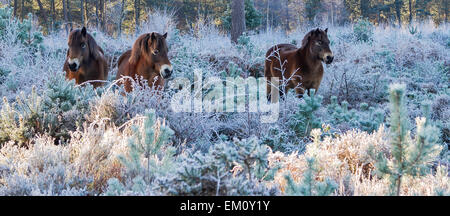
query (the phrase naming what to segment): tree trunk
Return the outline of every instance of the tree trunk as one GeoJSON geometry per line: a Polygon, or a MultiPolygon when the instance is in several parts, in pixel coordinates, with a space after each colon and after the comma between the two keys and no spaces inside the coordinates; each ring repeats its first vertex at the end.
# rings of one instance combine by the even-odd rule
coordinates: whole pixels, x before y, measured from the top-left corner
{"type": "Polygon", "coordinates": [[[102,31],[106,31],[106,5],[105,7],[106,1],[104,0],[100,0],[101,6],[101,27],[102,31]]]}
{"type": "Polygon", "coordinates": [[[285,8],[286,12],[286,32],[287,34],[290,30],[290,21],[289,6],[289,0],[286,0],[286,4],[285,8]]]}
{"type": "Polygon", "coordinates": [[[86,27],[89,25],[88,13],[89,14],[88,0],[85,0],[84,10],[83,14],[84,12],[86,27]]]}
{"type": "Polygon", "coordinates": [[[80,8],[81,22],[83,26],[86,26],[85,22],[84,9],[84,0],[81,0],[80,8]]]}
{"type": "Polygon", "coordinates": [[[95,1],[95,7],[96,21],[96,28],[99,29],[99,12],[98,8],[99,6],[99,2],[97,1],[95,1]]]}
{"type": "Polygon", "coordinates": [[[55,26],[55,1],[53,0],[51,0],[50,5],[51,3],[51,30],[53,33],[55,26]]]}
{"type": "Polygon", "coordinates": [[[335,21],[334,19],[335,15],[335,11],[334,2],[331,2],[331,23],[333,28],[335,24],[334,25],[335,21]]]}
{"type": "Polygon", "coordinates": [[[66,7],[67,5],[67,14],[68,20],[70,27],[70,29],[73,29],[73,25],[72,21],[71,12],[70,2],[71,1],[67,0],[66,7]]]}
{"type": "Polygon", "coordinates": [[[69,30],[68,27],[68,18],[67,13],[66,0],[62,0],[63,6],[64,21],[66,33],[67,35],[69,30]]]}
{"type": "Polygon", "coordinates": [[[125,6],[126,1],[124,0],[122,0],[121,11],[120,18],[118,26],[118,36],[120,37],[122,33],[122,25],[124,18],[125,14],[124,11],[126,4],[125,6]]]}
{"type": "Polygon", "coordinates": [[[39,8],[39,15],[42,17],[39,17],[43,20],[42,24],[43,22],[44,26],[47,26],[48,28],[48,23],[47,23],[48,21],[46,15],[46,11],[45,13],[44,8],[42,4],[41,0],[37,0],[37,1],[39,8]]]}
{"type": "Polygon", "coordinates": [[[14,7],[13,12],[14,17],[18,16],[17,15],[17,6],[18,8],[17,2],[18,4],[17,0],[14,0],[13,7],[14,7]]]}
{"type": "Polygon", "coordinates": [[[270,25],[269,24],[269,16],[270,2],[269,0],[265,0],[267,1],[266,10],[266,32],[270,31],[269,30],[270,25]]]}
{"type": "Polygon", "coordinates": [[[397,16],[399,28],[400,27],[402,26],[401,13],[401,9],[403,6],[403,1],[401,0],[395,0],[395,8],[397,16]]]}
{"type": "Polygon", "coordinates": [[[412,24],[412,18],[413,20],[412,13],[413,13],[412,10],[412,0],[409,0],[409,23],[412,24]]]}
{"type": "Polygon", "coordinates": [[[25,16],[25,1],[23,0],[21,2],[21,17],[22,21],[25,16]]]}
{"type": "Polygon", "coordinates": [[[245,4],[244,0],[232,0],[232,25],[231,38],[233,42],[237,43],[238,38],[244,33],[246,29],[245,10],[245,4]]]}
{"type": "Polygon", "coordinates": [[[449,2],[445,0],[443,2],[444,6],[445,20],[444,20],[446,24],[448,21],[448,15],[449,11],[448,8],[449,2]]]}
{"type": "Polygon", "coordinates": [[[139,20],[140,14],[140,0],[136,0],[134,1],[135,17],[135,34],[137,35],[139,32],[139,28],[140,24],[139,20]]]}

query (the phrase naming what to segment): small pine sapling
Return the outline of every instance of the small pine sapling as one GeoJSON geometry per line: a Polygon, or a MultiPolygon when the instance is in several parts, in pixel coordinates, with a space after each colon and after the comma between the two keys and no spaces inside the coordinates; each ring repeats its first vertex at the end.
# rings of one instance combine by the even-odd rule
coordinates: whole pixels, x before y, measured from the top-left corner
{"type": "Polygon", "coordinates": [[[154,180],[160,176],[165,176],[173,171],[175,162],[175,148],[167,145],[174,133],[165,123],[156,118],[155,110],[151,110],[146,114],[143,125],[142,127],[134,127],[134,134],[128,141],[129,150],[128,155],[124,156],[124,155],[119,156],[121,163],[125,166],[126,172],[124,177],[125,185],[116,179],[110,179],[108,182],[108,188],[107,195],[117,195],[131,190],[131,194],[145,194],[154,180]]]}
{"type": "Polygon", "coordinates": [[[314,113],[320,108],[322,101],[323,97],[319,95],[315,95],[315,91],[311,89],[310,96],[305,93],[303,97],[305,99],[299,105],[299,111],[295,114],[293,119],[289,120],[289,123],[292,129],[294,129],[298,135],[303,137],[309,135],[312,129],[321,128],[321,121],[314,113]]]}
{"type": "MultiPolygon", "coordinates": [[[[417,130],[414,141],[410,135],[405,100],[405,96],[406,86],[402,84],[394,84],[390,86],[390,104],[391,114],[390,119],[391,153],[390,151],[391,159],[382,154],[378,154],[376,166],[377,173],[381,176],[387,176],[390,182],[390,191],[391,195],[401,195],[402,178],[406,175],[415,176],[422,176],[430,171],[429,164],[438,156],[443,148],[438,144],[439,140],[439,129],[433,125],[425,118],[416,118],[417,130]]],[[[371,155],[374,155],[373,150],[371,150],[371,155]]]]}
{"type": "Polygon", "coordinates": [[[337,188],[337,184],[332,180],[327,178],[324,182],[317,181],[316,178],[317,169],[316,164],[314,158],[307,158],[307,165],[308,167],[303,176],[302,182],[298,184],[293,180],[290,174],[285,174],[285,178],[287,182],[286,190],[286,194],[292,196],[328,196],[332,195],[337,188]]]}

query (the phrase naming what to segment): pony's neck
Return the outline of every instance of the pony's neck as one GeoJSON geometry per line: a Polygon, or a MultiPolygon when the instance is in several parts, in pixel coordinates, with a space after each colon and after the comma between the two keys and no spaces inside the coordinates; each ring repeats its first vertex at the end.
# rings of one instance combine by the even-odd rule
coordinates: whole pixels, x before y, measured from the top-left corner
{"type": "Polygon", "coordinates": [[[297,59],[300,59],[301,63],[301,66],[305,67],[312,70],[317,69],[315,68],[321,65],[321,63],[319,59],[318,59],[311,53],[310,48],[311,44],[309,44],[304,47],[299,48],[298,52],[297,53],[297,59]]]}

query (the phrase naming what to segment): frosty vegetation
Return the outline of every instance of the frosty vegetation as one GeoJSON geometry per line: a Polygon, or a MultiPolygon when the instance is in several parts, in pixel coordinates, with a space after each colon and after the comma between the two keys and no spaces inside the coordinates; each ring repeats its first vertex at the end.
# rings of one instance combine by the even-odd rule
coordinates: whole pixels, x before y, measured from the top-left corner
{"type": "MultiPolygon", "coordinates": [[[[291,91],[280,104],[280,117],[276,123],[264,124],[259,121],[260,113],[215,113],[173,112],[170,107],[170,97],[176,92],[166,89],[163,98],[156,98],[150,89],[134,84],[137,90],[126,94],[113,80],[118,69],[112,67],[108,84],[95,90],[89,85],[76,86],[73,82],[66,81],[62,70],[67,48],[67,37],[64,32],[43,36],[31,17],[22,22],[12,17],[10,8],[0,9],[0,94],[3,100],[0,104],[0,195],[312,195],[450,195],[449,169],[450,117],[450,32],[447,24],[437,27],[429,23],[420,23],[400,29],[387,26],[375,27],[363,20],[351,26],[339,27],[327,26],[336,62],[325,68],[324,80],[317,94],[297,99],[291,91]]],[[[250,33],[241,37],[238,44],[233,44],[229,37],[209,23],[199,22],[186,33],[178,31],[169,13],[159,12],[149,15],[149,22],[142,23],[142,31],[168,32],[169,53],[174,69],[174,76],[192,80],[195,68],[203,70],[203,77],[263,77],[265,53],[274,44],[285,43],[300,44],[303,37],[312,27],[300,26],[289,34],[279,31],[250,33]]],[[[101,32],[89,29],[113,66],[119,55],[132,46],[136,36],[109,37],[101,32]]]]}

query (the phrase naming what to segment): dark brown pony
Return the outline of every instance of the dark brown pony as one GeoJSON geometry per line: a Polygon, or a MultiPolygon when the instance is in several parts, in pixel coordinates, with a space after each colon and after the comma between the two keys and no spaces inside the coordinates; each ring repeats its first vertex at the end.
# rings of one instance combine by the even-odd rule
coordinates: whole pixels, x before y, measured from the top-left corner
{"type": "Polygon", "coordinates": [[[284,91],[280,86],[280,95],[284,95],[289,89],[294,89],[299,97],[303,96],[305,90],[308,90],[308,95],[310,89],[315,89],[317,91],[322,80],[324,71],[322,63],[331,64],[334,58],[333,54],[329,47],[330,43],[327,35],[328,29],[322,30],[318,29],[310,31],[304,38],[300,48],[290,44],[280,44],[270,48],[266,55],[265,70],[265,76],[267,80],[267,92],[269,99],[270,97],[272,84],[271,82],[271,78],[278,78],[280,82],[285,84],[284,91]]]}
{"type": "MultiPolygon", "coordinates": [[[[66,79],[71,80],[75,78],[76,84],[81,84],[88,81],[99,80],[106,80],[108,75],[108,66],[104,54],[103,50],[99,47],[94,39],[87,31],[84,26],[81,30],[79,29],[71,31],[69,36],[68,43],[69,48],[67,52],[67,57],[63,69],[66,73],[66,79]]],[[[94,82],[91,84],[95,87],[103,86],[103,82],[94,82]]]]}
{"type": "MultiPolygon", "coordinates": [[[[141,35],[135,42],[131,50],[129,50],[120,57],[118,63],[118,73],[116,79],[119,79],[125,76],[131,77],[133,79],[138,82],[141,77],[148,81],[149,87],[158,90],[163,90],[166,79],[170,77],[172,73],[172,66],[168,58],[168,47],[166,42],[167,34],[161,35],[154,32],[141,35]]],[[[126,91],[128,92],[132,91],[131,80],[129,79],[124,79],[123,83],[126,91]]]]}

